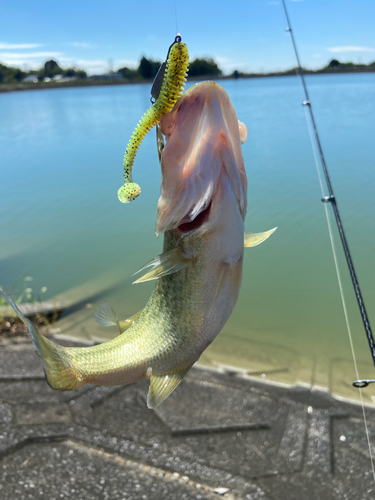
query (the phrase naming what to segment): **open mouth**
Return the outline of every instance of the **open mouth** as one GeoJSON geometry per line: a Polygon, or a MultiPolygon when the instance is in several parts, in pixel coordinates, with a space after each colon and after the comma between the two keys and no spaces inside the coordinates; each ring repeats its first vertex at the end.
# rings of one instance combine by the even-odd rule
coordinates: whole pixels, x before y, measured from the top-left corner
{"type": "MultiPolygon", "coordinates": [[[[239,131],[239,123],[232,105],[226,92],[216,82],[204,82],[191,87],[177,102],[172,111],[163,115],[160,121],[160,134],[164,134],[166,143],[161,155],[162,184],[159,202],[156,233],[164,233],[169,230],[178,229],[181,234],[190,233],[204,225],[202,231],[210,222],[210,203],[214,198],[219,186],[222,172],[227,176],[243,217],[246,211],[246,196],[247,184],[241,149],[242,140],[239,131]]],[[[216,209],[212,204],[214,213],[216,209]]]]}
{"type": "Polygon", "coordinates": [[[206,209],[205,209],[196,216],[194,220],[187,222],[183,223],[178,226],[178,230],[183,233],[187,233],[193,230],[195,230],[202,226],[204,222],[208,219],[210,212],[212,203],[211,201],[206,209]]]}

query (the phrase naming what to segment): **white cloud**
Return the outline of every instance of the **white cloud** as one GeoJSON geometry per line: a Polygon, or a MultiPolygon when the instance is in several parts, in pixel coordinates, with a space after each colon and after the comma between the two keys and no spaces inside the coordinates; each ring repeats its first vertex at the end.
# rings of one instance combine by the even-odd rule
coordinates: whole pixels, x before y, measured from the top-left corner
{"type": "Polygon", "coordinates": [[[64,55],[60,55],[59,58],[59,63],[63,63],[71,65],[75,64],[75,59],[71,57],[68,57],[64,55]]]}
{"type": "Polygon", "coordinates": [[[361,46],[339,46],[337,47],[331,47],[327,48],[328,51],[334,53],[357,52],[375,52],[375,49],[369,48],[371,47],[361,46]]]}
{"type": "Polygon", "coordinates": [[[115,68],[121,68],[126,67],[131,68],[133,69],[138,67],[139,66],[139,62],[140,61],[123,59],[113,60],[113,64],[115,68]]]}
{"type": "Polygon", "coordinates": [[[77,48],[88,49],[92,49],[97,47],[98,46],[89,42],[69,42],[66,44],[77,48]]]}
{"type": "Polygon", "coordinates": [[[214,59],[217,63],[219,67],[223,72],[225,74],[230,74],[235,70],[242,70],[246,66],[247,62],[243,62],[235,60],[226,57],[222,57],[218,56],[220,57],[215,57],[214,59]]]}
{"type": "Polygon", "coordinates": [[[80,68],[85,70],[87,73],[92,74],[100,74],[105,73],[109,71],[109,64],[108,60],[103,60],[99,59],[95,60],[87,60],[79,59],[75,61],[75,65],[80,68]]]}
{"type": "Polygon", "coordinates": [[[33,43],[27,44],[16,44],[4,43],[0,43],[0,50],[4,50],[23,49],[29,49],[38,48],[43,46],[43,44],[37,44],[33,43]]]}
{"type": "Polygon", "coordinates": [[[99,74],[106,73],[111,69],[116,70],[125,66],[130,68],[134,68],[138,67],[139,61],[127,59],[83,59],[77,58],[63,52],[51,51],[34,51],[30,52],[8,51],[0,51],[0,62],[6,65],[16,67],[31,69],[38,69],[49,59],[53,59],[57,61],[60,66],[64,68],[73,66],[77,68],[83,69],[89,74],[99,74]]]}
{"type": "Polygon", "coordinates": [[[63,54],[59,52],[31,52],[27,53],[11,52],[0,52],[0,62],[6,65],[10,66],[19,67],[23,67],[27,66],[28,69],[38,69],[46,60],[51,59],[58,59],[63,54]]]}
{"type": "Polygon", "coordinates": [[[139,62],[134,60],[118,59],[113,60],[105,59],[107,60],[99,59],[95,60],[83,59],[74,60],[74,65],[79,68],[83,69],[89,74],[100,74],[107,73],[112,67],[116,72],[116,70],[125,66],[130,68],[134,68],[138,66],[139,62]]]}
{"type": "Polygon", "coordinates": [[[51,52],[45,51],[47,52],[31,52],[27,53],[21,52],[23,53],[11,52],[0,52],[0,59],[15,59],[13,60],[22,59],[30,59],[48,57],[46,58],[55,57],[57,58],[63,54],[60,52],[51,52]]]}

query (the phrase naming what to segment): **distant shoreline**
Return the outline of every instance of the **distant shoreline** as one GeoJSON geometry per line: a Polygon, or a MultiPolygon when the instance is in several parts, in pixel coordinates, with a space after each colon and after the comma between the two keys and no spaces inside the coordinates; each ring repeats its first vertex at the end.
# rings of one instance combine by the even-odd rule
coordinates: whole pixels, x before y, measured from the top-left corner
{"type": "MultiPolygon", "coordinates": [[[[86,79],[64,82],[46,82],[30,83],[8,84],[0,84],[0,93],[14,92],[32,90],[71,88],[99,86],[116,85],[152,84],[153,80],[134,80],[130,81],[124,79],[120,80],[96,79],[94,80],[86,79]]],[[[208,75],[200,77],[188,78],[188,81],[221,80],[231,80],[276,77],[293,76],[297,74],[297,70],[293,69],[283,72],[241,74],[236,78],[233,74],[228,76],[208,75]]],[[[363,69],[355,68],[351,69],[347,68],[328,69],[324,69],[315,71],[309,70],[304,70],[305,75],[347,74],[370,73],[375,73],[375,68],[369,68],[363,69]]]]}

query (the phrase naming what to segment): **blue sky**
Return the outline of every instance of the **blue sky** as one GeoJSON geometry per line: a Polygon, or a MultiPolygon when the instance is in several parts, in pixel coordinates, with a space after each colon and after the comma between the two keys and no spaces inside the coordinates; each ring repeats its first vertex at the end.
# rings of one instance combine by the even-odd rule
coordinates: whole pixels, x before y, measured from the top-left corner
{"type": "MultiPolygon", "coordinates": [[[[163,60],[176,32],[176,12],[178,29],[188,46],[191,59],[204,56],[214,57],[226,74],[235,70],[260,72],[286,69],[296,65],[289,36],[285,31],[286,23],[281,6],[281,0],[233,0],[229,1],[213,0],[162,0],[158,2],[146,0],[1,0],[0,5],[1,28],[0,33],[0,62],[26,69],[37,68],[47,60],[53,58],[63,67],[72,66],[83,68],[90,74],[104,72],[125,66],[136,67],[142,55],[163,60]]],[[[327,64],[333,57],[339,60],[368,63],[375,60],[375,0],[286,0],[303,65],[309,68],[317,68],[327,64]]]]}

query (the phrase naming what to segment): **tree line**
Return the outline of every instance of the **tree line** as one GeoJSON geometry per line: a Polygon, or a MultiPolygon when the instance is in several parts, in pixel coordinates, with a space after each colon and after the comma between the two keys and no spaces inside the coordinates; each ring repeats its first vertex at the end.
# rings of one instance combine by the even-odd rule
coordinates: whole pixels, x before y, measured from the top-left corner
{"type": "MultiPolygon", "coordinates": [[[[322,68],[315,70],[311,70],[306,68],[302,68],[305,74],[317,74],[332,73],[369,72],[375,72],[375,61],[366,65],[367,64],[349,62],[343,63],[333,58],[327,65],[322,68]]],[[[299,68],[295,67],[284,71],[261,73],[246,73],[236,70],[229,76],[235,79],[253,77],[276,76],[292,76],[299,72],[299,68]]]]}
{"type": "MultiPolygon", "coordinates": [[[[81,80],[87,78],[87,74],[84,70],[75,68],[69,68],[65,69],[61,68],[57,62],[53,60],[49,60],[38,70],[24,71],[18,68],[7,66],[0,63],[0,83],[6,83],[13,84],[22,82],[27,76],[35,76],[39,81],[43,81],[47,78],[51,79],[59,75],[63,77],[74,77],[81,80]]],[[[138,67],[134,69],[126,67],[121,68],[116,72],[121,75],[123,79],[130,81],[148,80],[154,78],[162,62],[150,59],[143,56],[140,61],[138,67]]],[[[198,58],[189,63],[189,76],[197,77],[206,76],[219,76],[223,73],[216,63],[212,58],[198,58]]]]}
{"type": "Polygon", "coordinates": [[[4,65],[0,63],[0,83],[11,83],[9,84],[19,83],[28,76],[35,76],[39,81],[43,81],[46,78],[52,78],[57,75],[61,75],[63,77],[75,77],[83,80],[87,75],[85,71],[81,69],[72,68],[62,69],[55,60],[49,60],[38,70],[24,71],[18,68],[4,65]]]}
{"type": "MultiPolygon", "coordinates": [[[[132,69],[125,67],[119,69],[118,72],[122,74],[125,79],[132,80],[136,80],[143,79],[147,80],[152,79],[156,76],[158,70],[162,63],[161,61],[156,61],[152,59],[147,59],[144,55],[140,61],[138,68],[132,69]]],[[[190,77],[213,76],[219,76],[223,74],[221,70],[212,58],[197,58],[189,63],[189,69],[188,74],[190,77]]]]}
{"type": "MultiPolygon", "coordinates": [[[[33,76],[40,81],[45,81],[46,77],[52,79],[58,75],[69,78],[73,78],[83,80],[87,78],[87,74],[84,70],[71,67],[64,69],[59,66],[57,62],[53,60],[49,60],[38,70],[24,71],[18,68],[7,66],[0,63],[0,83],[16,84],[21,82],[28,76],[33,76]]],[[[126,81],[133,81],[152,80],[155,76],[162,62],[144,57],[143,55],[137,68],[131,68],[125,67],[121,68],[116,72],[126,81]]],[[[358,64],[350,62],[343,63],[333,58],[325,67],[317,70],[309,70],[304,67],[304,72],[308,74],[313,74],[339,72],[364,72],[375,71],[375,62],[368,64],[358,64]]],[[[188,76],[193,78],[222,76],[222,72],[216,62],[211,58],[195,58],[189,65],[189,69],[188,76]]],[[[274,76],[293,75],[296,71],[296,67],[288,70],[279,72],[271,72],[266,74],[246,73],[236,70],[228,78],[244,78],[260,76],[274,76]]],[[[96,75],[99,80],[101,75],[96,75]]]]}

